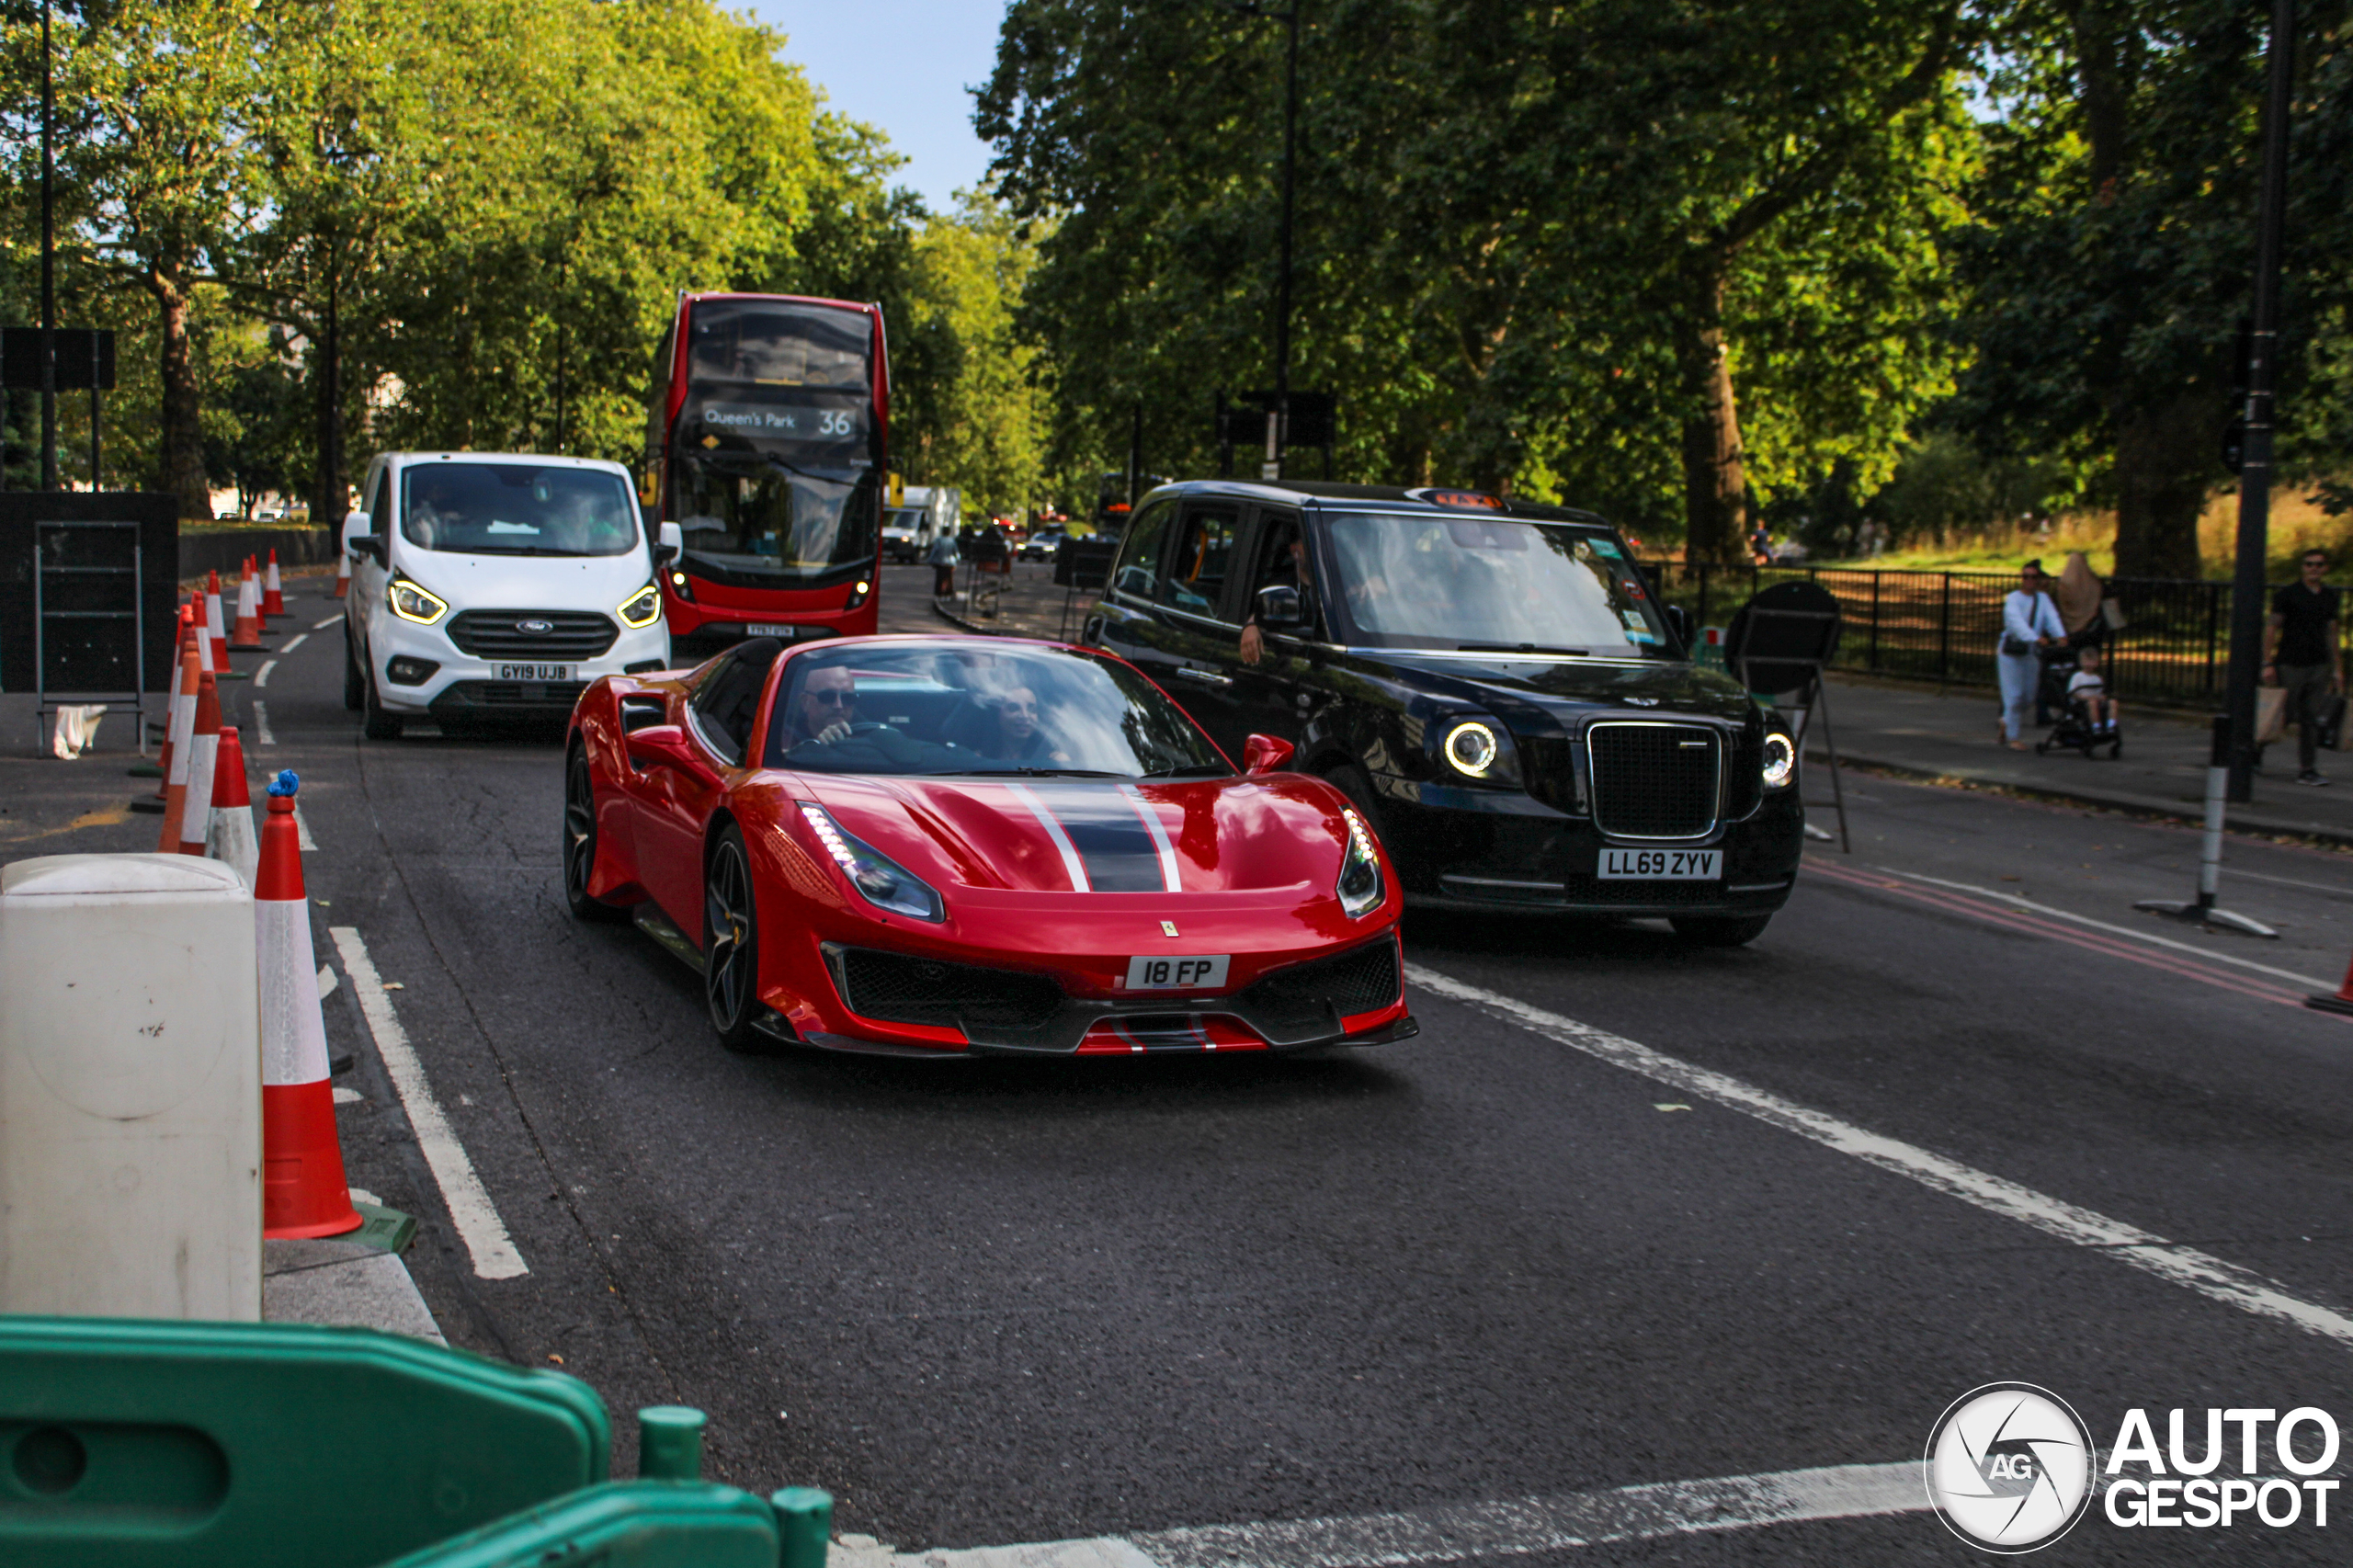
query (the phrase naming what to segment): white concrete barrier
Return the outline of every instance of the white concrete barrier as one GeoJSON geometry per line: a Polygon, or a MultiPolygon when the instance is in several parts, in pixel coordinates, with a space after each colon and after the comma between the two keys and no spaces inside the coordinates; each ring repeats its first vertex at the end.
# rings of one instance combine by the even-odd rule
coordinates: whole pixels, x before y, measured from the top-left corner
{"type": "Polygon", "coordinates": [[[261,1302],[261,1095],[255,925],[251,894],[233,868],[207,858],[170,854],[48,856],[0,867],[0,1312],[257,1321],[261,1302]]]}

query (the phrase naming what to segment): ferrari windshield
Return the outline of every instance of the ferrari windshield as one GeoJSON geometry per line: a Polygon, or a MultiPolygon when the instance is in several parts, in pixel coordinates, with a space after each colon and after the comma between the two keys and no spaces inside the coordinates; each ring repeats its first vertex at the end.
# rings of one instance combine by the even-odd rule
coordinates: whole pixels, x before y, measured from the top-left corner
{"type": "Polygon", "coordinates": [[[1360,644],[1414,649],[1579,653],[1598,656],[1661,657],[1666,647],[1652,597],[1617,538],[1597,528],[1483,515],[1381,514],[1336,516],[1327,525],[1338,580],[1336,595],[1360,644]]]}
{"type": "Polygon", "coordinates": [[[401,528],[405,541],[427,550],[473,554],[597,556],[624,554],[637,546],[641,534],[627,486],[620,476],[606,470],[531,464],[436,461],[409,465],[403,477],[401,528]]]}
{"type": "Polygon", "coordinates": [[[1129,667],[1082,652],[942,639],[919,644],[845,644],[793,657],[773,710],[767,756],[768,766],[838,773],[900,775],[995,774],[1148,778],[1224,776],[1232,769],[1192,722],[1152,683],[1129,667]]]}

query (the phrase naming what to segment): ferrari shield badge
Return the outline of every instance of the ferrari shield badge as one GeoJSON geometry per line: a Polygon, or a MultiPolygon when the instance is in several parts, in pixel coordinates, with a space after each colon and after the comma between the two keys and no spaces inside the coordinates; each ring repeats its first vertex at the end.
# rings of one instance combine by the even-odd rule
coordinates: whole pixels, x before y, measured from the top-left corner
{"type": "Polygon", "coordinates": [[[1179,933],[1176,924],[1172,921],[1164,919],[1160,923],[1161,928],[1165,936],[1172,938],[1178,937],[1179,933]]]}

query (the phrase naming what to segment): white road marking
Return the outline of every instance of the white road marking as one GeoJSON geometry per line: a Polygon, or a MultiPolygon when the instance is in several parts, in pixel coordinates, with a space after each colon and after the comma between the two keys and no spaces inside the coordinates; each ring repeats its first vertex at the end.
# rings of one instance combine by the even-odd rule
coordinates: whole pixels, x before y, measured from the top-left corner
{"type": "Polygon", "coordinates": [[[364,1203],[377,1207],[383,1207],[383,1200],[372,1192],[354,1187],[347,1187],[348,1196],[354,1203],[364,1203]]]}
{"type": "Polygon", "coordinates": [[[263,745],[274,746],[276,743],[274,734],[269,726],[266,706],[263,702],[256,700],[249,704],[258,743],[263,745]]]}
{"type": "Polygon", "coordinates": [[[298,848],[304,853],[317,852],[318,846],[308,827],[306,818],[298,801],[292,811],[298,832],[298,848]]]}
{"type": "Polygon", "coordinates": [[[2314,979],[2246,959],[2169,938],[2130,926],[2105,922],[1998,891],[1881,866],[1881,869],[1906,880],[1992,899],[2130,939],[2195,955],[2204,960],[2228,964],[2326,991],[2333,990],[2334,983],[2314,979]]]}
{"type": "Polygon", "coordinates": [[[338,1105],[361,1102],[363,1097],[358,1090],[336,1085],[332,1091],[332,1096],[334,1103],[338,1105]]]}
{"type": "Polygon", "coordinates": [[[271,659],[264,662],[256,672],[254,677],[254,685],[256,689],[266,687],[270,675],[278,664],[278,659],[271,659]]]}
{"type": "Polygon", "coordinates": [[[342,622],[345,618],[341,612],[313,624],[313,631],[321,631],[342,622]]]}
{"type": "Polygon", "coordinates": [[[307,639],[309,632],[299,633],[283,644],[280,650],[281,654],[290,653],[299,648],[307,639]]]}
{"type": "Polygon", "coordinates": [[[1735,1078],[1673,1058],[1636,1042],[1412,963],[1406,976],[1413,984],[1471,1006],[1609,1063],[1790,1131],[2002,1217],[2012,1219],[2070,1244],[2098,1248],[2133,1267],[2248,1313],[2310,1332],[2353,1349],[2353,1316],[2296,1298],[2276,1281],[2165,1238],[1929,1152],[1870,1131],[1776,1096],[1735,1078]]]}
{"type": "Polygon", "coordinates": [[[317,978],[318,997],[323,1001],[337,989],[340,982],[330,967],[323,964],[319,969],[317,978]]]}
{"type": "Polygon", "coordinates": [[[840,1551],[834,1561],[847,1568],[1382,1568],[1555,1551],[1598,1544],[1790,1523],[1924,1512],[1928,1506],[1918,1460],[1639,1485],[1568,1494],[1361,1516],[1190,1528],[1116,1537],[899,1555],[875,1551],[840,1551]]]}
{"type": "Polygon", "coordinates": [[[437,1099],[357,928],[346,926],[329,928],[372,1037],[455,1225],[470,1254],[477,1277],[496,1279],[522,1276],[529,1272],[437,1099]]]}

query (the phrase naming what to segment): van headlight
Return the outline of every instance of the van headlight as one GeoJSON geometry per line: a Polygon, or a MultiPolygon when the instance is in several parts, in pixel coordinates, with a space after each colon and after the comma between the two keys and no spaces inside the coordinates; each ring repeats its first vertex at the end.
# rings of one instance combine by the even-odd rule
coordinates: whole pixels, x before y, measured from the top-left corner
{"type": "Polygon", "coordinates": [[[642,629],[653,625],[661,616],[661,595],[655,584],[650,582],[619,607],[617,613],[624,625],[633,630],[642,629]]]}
{"type": "Polygon", "coordinates": [[[1343,814],[1347,833],[1347,844],[1336,890],[1345,915],[1351,918],[1360,917],[1375,908],[1382,902],[1383,889],[1379,858],[1370,830],[1355,810],[1344,809],[1343,814]]]}
{"type": "Polygon", "coordinates": [[[1791,736],[1779,731],[1771,731],[1765,735],[1761,773],[1762,783],[1768,790],[1780,790],[1788,787],[1794,779],[1797,763],[1796,750],[1791,736]]]}
{"type": "Polygon", "coordinates": [[[445,602],[404,575],[395,574],[387,585],[388,607],[400,618],[420,625],[433,625],[447,613],[448,606],[445,602]]]}
{"type": "Polygon", "coordinates": [[[815,836],[859,894],[879,909],[927,922],[944,920],[944,905],[933,888],[860,840],[842,830],[822,805],[801,801],[798,807],[815,836]]]}

